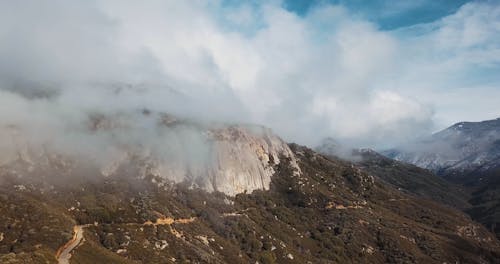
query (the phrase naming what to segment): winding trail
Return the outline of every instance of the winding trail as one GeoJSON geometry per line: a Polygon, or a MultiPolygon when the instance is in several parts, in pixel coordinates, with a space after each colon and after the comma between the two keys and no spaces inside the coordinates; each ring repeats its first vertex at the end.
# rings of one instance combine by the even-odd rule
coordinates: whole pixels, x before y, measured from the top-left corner
{"type": "Polygon", "coordinates": [[[56,254],[56,260],[57,260],[59,264],[69,264],[69,261],[71,257],[71,251],[74,249],[82,242],[83,238],[83,233],[84,227],[88,226],[86,225],[77,225],[73,227],[73,238],[64,245],[58,249],[57,253],[56,254]]]}
{"type": "MultiPolygon", "coordinates": [[[[72,239],[58,249],[56,253],[55,257],[59,264],[70,264],[71,252],[78,246],[83,243],[84,235],[83,237],[84,229],[85,228],[91,225],[88,224],[84,225],[75,225],[73,228],[73,235],[72,239]]],[[[186,224],[194,222],[197,218],[196,217],[175,219],[161,215],[155,222],[147,221],[144,223],[139,224],[137,223],[126,223],[126,225],[139,225],[146,226],[151,225],[155,226],[160,225],[171,225],[176,223],[179,224],[186,224]]],[[[177,237],[180,238],[184,236],[179,232],[172,228],[171,232],[177,237]]]]}

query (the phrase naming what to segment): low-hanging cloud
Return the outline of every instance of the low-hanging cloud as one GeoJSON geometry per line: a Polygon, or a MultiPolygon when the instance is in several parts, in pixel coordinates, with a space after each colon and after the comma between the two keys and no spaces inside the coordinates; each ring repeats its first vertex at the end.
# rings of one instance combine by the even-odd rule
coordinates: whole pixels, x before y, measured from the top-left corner
{"type": "MultiPolygon", "coordinates": [[[[434,23],[391,31],[382,31],[374,24],[353,15],[342,6],[324,5],[313,8],[302,17],[283,8],[281,3],[224,5],[223,1],[60,1],[0,1],[0,125],[22,127],[35,133],[43,141],[77,127],[87,120],[89,113],[128,113],[145,109],[206,121],[256,123],[268,126],[287,140],[313,145],[324,137],[333,137],[354,145],[377,146],[393,144],[410,139],[435,129],[435,121],[452,119],[448,113],[458,106],[453,104],[441,112],[436,102],[445,98],[446,91],[461,83],[457,76],[475,66],[498,65],[499,8],[490,4],[471,3],[464,6],[457,12],[434,23]]],[[[481,86],[491,92],[491,84],[472,82],[469,87],[481,86]]],[[[489,114],[500,109],[489,106],[489,114]]],[[[462,98],[468,91],[454,98],[462,98]]]]}

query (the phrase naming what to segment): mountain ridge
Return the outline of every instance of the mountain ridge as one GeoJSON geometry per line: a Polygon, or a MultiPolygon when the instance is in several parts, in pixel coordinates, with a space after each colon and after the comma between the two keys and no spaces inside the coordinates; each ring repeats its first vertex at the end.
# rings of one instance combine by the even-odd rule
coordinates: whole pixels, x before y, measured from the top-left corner
{"type": "Polygon", "coordinates": [[[468,194],[471,207],[464,210],[475,219],[481,222],[500,238],[500,118],[478,122],[459,122],[433,135],[425,140],[414,143],[413,147],[404,146],[398,149],[383,152],[386,156],[424,168],[431,170],[449,182],[460,185],[468,194]]]}
{"type": "Polygon", "coordinates": [[[14,175],[3,175],[0,209],[0,232],[4,234],[0,250],[0,260],[4,263],[54,263],[56,251],[73,238],[73,226],[85,225],[83,236],[84,242],[73,250],[71,260],[77,263],[173,263],[181,262],[214,263],[337,263],[441,263],[446,262],[493,263],[500,258],[500,242],[488,231],[461,212],[434,202],[405,194],[384,183],[355,164],[342,160],[324,156],[305,147],[289,144],[290,149],[296,158],[302,174],[294,174],[295,168],[288,158],[282,157],[282,162],[276,164],[269,190],[255,190],[250,193],[240,193],[233,197],[217,191],[210,193],[200,188],[194,188],[188,183],[175,183],[157,184],[162,178],[152,175],[139,179],[130,168],[110,176],[69,182],[63,185],[52,182],[47,188],[43,188],[25,178],[14,175]],[[174,219],[192,219],[178,224],[174,219]],[[37,211],[31,208],[43,205],[37,211]],[[24,212],[33,211],[31,215],[24,212]]]}
{"type": "MultiPolygon", "coordinates": [[[[215,157],[214,170],[218,175],[211,174],[210,168],[202,167],[199,175],[206,178],[198,179],[189,167],[183,167],[182,179],[176,170],[157,170],[152,151],[143,151],[142,145],[126,145],[125,158],[104,160],[100,163],[70,159],[45,147],[40,153],[29,149],[12,161],[1,163],[0,176],[0,263],[55,263],[60,251],[65,253],[60,259],[78,263],[311,263],[440,263],[446,262],[495,263],[500,257],[500,241],[485,228],[460,211],[414,194],[422,192],[421,188],[402,190],[394,180],[388,169],[394,164],[404,172],[413,170],[381,158],[370,151],[360,152],[371,155],[365,164],[323,155],[303,146],[286,143],[268,130],[256,127],[218,125],[214,128],[199,124],[189,124],[170,118],[159,125],[160,137],[180,128],[209,141],[208,157],[215,157]],[[390,164],[377,169],[371,165],[372,160],[376,164],[390,164]],[[65,244],[74,247],[65,251],[65,244]]],[[[98,121],[91,131],[110,131],[117,138],[131,124],[125,117],[120,124],[98,121]]],[[[198,144],[200,141],[179,137],[180,144],[198,144]]],[[[194,146],[184,145],[189,150],[194,146]]]]}
{"type": "Polygon", "coordinates": [[[390,158],[409,163],[431,170],[438,174],[452,179],[454,174],[458,173],[462,174],[476,170],[480,170],[485,171],[496,166],[500,160],[500,118],[478,122],[459,122],[422,140],[390,150],[381,152],[390,158]]]}

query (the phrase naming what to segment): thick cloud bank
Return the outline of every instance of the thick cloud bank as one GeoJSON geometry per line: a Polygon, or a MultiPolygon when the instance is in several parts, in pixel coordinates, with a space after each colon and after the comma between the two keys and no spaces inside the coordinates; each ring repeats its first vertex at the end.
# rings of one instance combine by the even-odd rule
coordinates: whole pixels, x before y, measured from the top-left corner
{"type": "MultiPolygon", "coordinates": [[[[490,3],[473,3],[462,6],[456,13],[432,23],[388,31],[379,30],[377,25],[366,21],[341,6],[320,5],[313,8],[303,16],[287,11],[280,2],[275,1],[268,4],[228,4],[223,1],[27,1],[0,1],[0,126],[22,128],[35,140],[45,141],[63,134],[68,141],[73,137],[84,141],[85,137],[74,132],[91,114],[100,113],[110,114],[131,113],[144,109],[207,121],[258,123],[268,126],[287,140],[313,145],[322,138],[330,136],[356,145],[375,146],[394,144],[428,132],[435,128],[435,121],[449,122],[461,114],[466,118],[498,114],[500,110],[494,103],[500,92],[494,88],[499,81],[487,74],[497,69],[500,58],[500,8],[490,3]],[[463,98],[478,104],[473,113],[459,109],[468,103],[463,98]],[[491,95],[486,98],[470,96],[478,93],[491,95]]],[[[137,138],[143,132],[133,132],[137,138]]]]}

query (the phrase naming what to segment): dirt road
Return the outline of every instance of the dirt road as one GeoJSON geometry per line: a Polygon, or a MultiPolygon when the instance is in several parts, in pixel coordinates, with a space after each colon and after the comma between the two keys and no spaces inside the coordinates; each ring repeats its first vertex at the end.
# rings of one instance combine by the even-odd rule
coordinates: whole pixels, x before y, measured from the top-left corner
{"type": "MultiPolygon", "coordinates": [[[[70,264],[71,253],[76,247],[82,243],[83,237],[84,228],[91,226],[87,224],[88,225],[77,225],[72,228],[74,233],[72,239],[66,243],[66,244],[59,248],[55,256],[59,264],[70,264]]],[[[126,223],[126,225],[142,225],[144,226],[151,225],[155,226],[160,225],[171,225],[175,223],[182,224],[187,224],[192,222],[196,220],[196,217],[176,219],[168,217],[162,215],[154,222],[148,221],[144,223],[140,224],[136,223],[126,223]]],[[[174,229],[172,229],[172,233],[178,237],[182,237],[182,233],[178,232],[174,229]]]]}
{"type": "Polygon", "coordinates": [[[85,226],[81,225],[77,225],[73,227],[73,238],[60,248],[59,249],[56,254],[56,258],[59,264],[69,264],[69,261],[71,257],[71,251],[75,248],[82,242],[83,236],[83,231],[85,226]]]}

